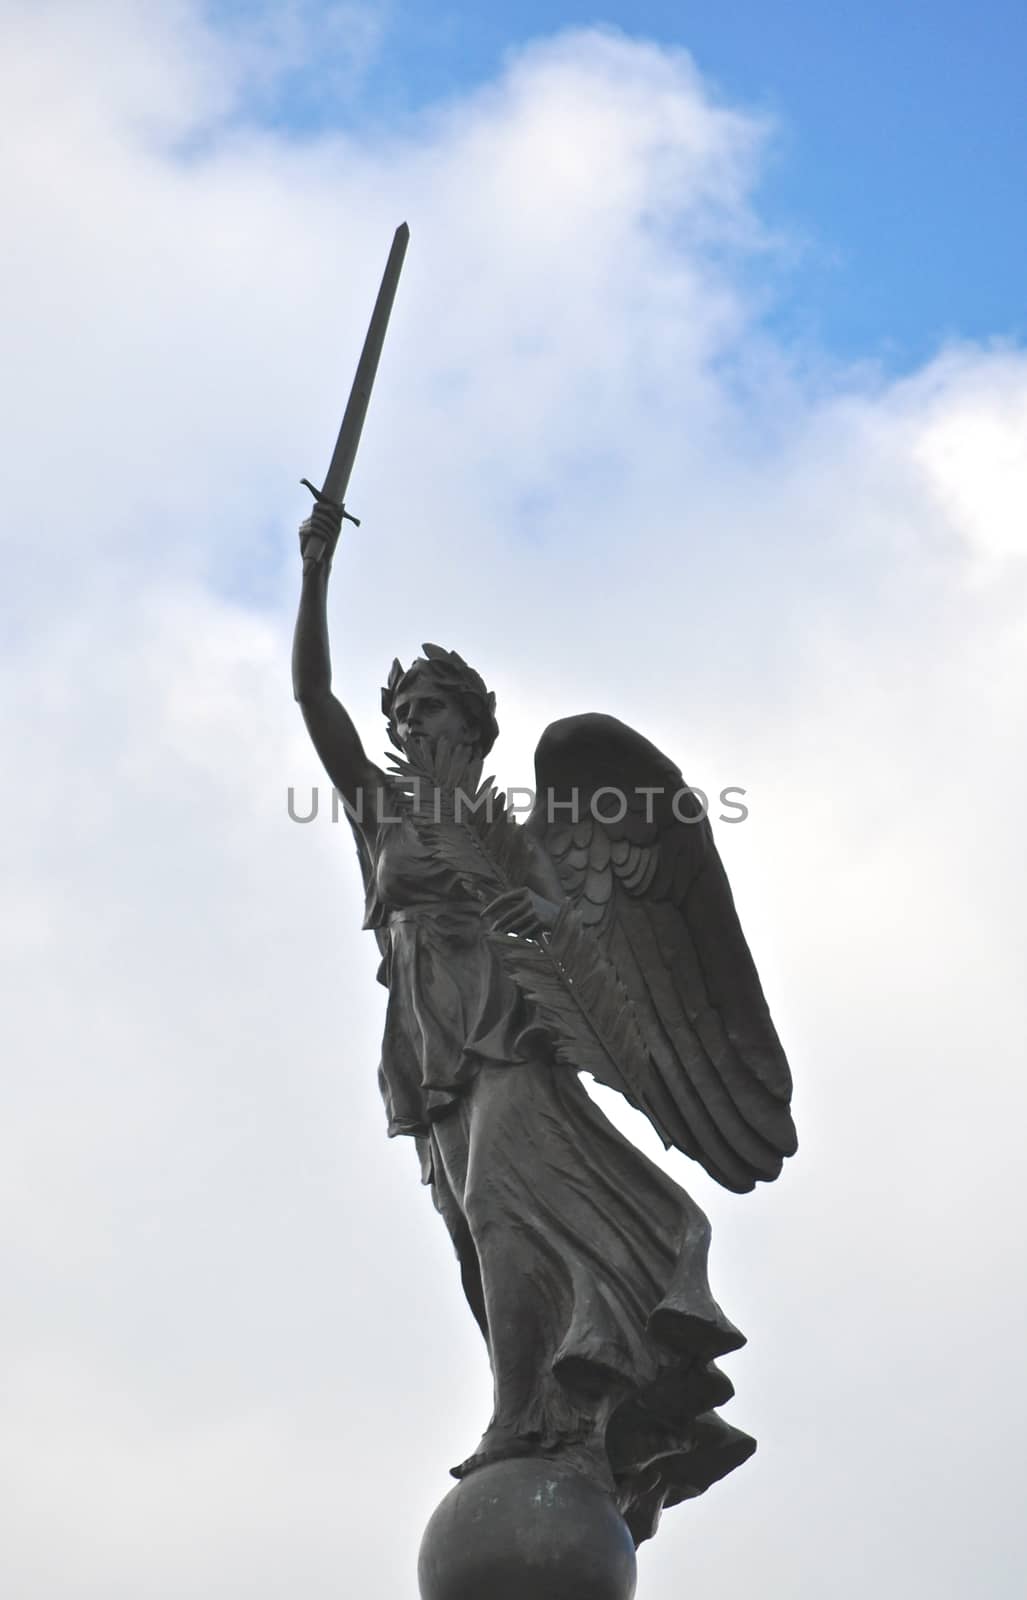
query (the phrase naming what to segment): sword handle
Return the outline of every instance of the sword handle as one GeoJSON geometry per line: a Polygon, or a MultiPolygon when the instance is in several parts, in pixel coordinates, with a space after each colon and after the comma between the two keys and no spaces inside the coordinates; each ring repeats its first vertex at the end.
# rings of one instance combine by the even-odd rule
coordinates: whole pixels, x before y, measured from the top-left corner
{"type": "MultiPolygon", "coordinates": [[[[360,519],[347,511],[344,506],[340,506],[319,490],[307,478],[300,479],[301,485],[308,488],[316,503],[332,506],[340,511],[343,520],[349,520],[359,527],[360,519]]],[[[326,547],[325,541],[318,537],[312,537],[307,544],[305,552],[305,559],[309,559],[315,564],[319,563],[323,557],[326,547]]]]}

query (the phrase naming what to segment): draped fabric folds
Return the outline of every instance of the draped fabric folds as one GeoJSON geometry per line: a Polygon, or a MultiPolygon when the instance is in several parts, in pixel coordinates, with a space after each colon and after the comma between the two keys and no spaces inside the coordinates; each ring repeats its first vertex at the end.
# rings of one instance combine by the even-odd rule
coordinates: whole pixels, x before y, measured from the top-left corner
{"type": "Polygon", "coordinates": [[[371,840],[367,925],[382,931],[389,998],[380,1077],[391,1133],[416,1137],[424,1176],[455,1243],[467,1297],[487,1343],[494,1377],[495,1411],[479,1445],[454,1472],[458,1477],[505,1455],[542,1454],[574,1465],[614,1493],[637,1543],[652,1535],[662,1507],[699,1493],[750,1455],[756,1444],[715,1413],[733,1390],[714,1360],[745,1342],[711,1296],[707,1276],[708,1222],[694,1201],[618,1132],[589,1097],[575,1072],[553,1063],[540,1030],[486,938],[477,906],[429,855],[409,821],[400,818],[371,840]]]}

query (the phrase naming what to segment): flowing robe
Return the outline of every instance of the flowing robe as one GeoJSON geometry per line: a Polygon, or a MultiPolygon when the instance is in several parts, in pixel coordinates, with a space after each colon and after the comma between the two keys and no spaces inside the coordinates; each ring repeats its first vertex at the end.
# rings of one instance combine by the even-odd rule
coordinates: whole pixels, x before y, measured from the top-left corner
{"type": "Polygon", "coordinates": [[[700,1493],[753,1452],[755,1442],[723,1421],[713,1410],[734,1392],[713,1359],[745,1343],[711,1296],[705,1270],[710,1228],[704,1214],[680,1188],[621,1135],[592,1101],[573,1070],[554,1063],[545,1038],[489,939],[479,904],[424,844],[410,819],[399,814],[363,836],[369,872],[366,926],[376,929],[384,948],[383,977],[390,990],[379,1078],[392,1134],[416,1138],[425,1178],[456,1246],[465,1293],[488,1345],[494,1380],[494,1415],[479,1445],[454,1475],[509,1455],[532,1454],[562,1459],[612,1491],[638,1543],[653,1533],[662,1507],[700,1493]]]}

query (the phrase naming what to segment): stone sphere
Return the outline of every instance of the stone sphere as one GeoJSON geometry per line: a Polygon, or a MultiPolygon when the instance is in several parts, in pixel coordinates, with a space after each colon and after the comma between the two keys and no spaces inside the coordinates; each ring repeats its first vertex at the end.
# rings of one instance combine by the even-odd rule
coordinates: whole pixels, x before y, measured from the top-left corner
{"type": "Polygon", "coordinates": [[[457,1484],[441,1502],[428,1523],[420,1549],[418,1572],[421,1600],[584,1600],[633,1600],[636,1580],[636,1560],[632,1537],[611,1496],[577,1472],[542,1458],[518,1457],[478,1468],[457,1484]]]}

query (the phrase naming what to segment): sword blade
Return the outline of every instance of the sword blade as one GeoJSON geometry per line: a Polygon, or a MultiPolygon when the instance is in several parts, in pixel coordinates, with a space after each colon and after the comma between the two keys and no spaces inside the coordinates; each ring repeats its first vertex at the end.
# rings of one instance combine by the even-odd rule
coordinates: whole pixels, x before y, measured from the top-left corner
{"type": "Polygon", "coordinates": [[[404,222],[396,230],[334,450],[321,492],[322,497],[343,504],[357,450],[409,238],[409,228],[404,222]]]}

